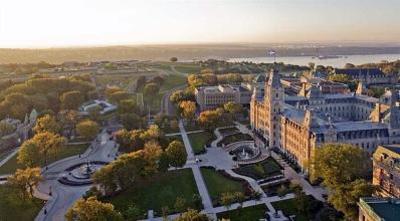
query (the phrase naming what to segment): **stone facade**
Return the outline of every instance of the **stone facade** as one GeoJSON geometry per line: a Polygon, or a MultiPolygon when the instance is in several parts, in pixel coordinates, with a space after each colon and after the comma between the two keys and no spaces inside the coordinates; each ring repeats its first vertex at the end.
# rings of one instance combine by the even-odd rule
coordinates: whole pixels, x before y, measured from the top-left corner
{"type": "Polygon", "coordinates": [[[200,87],[195,89],[195,95],[196,101],[199,106],[201,111],[209,109],[213,109],[222,105],[229,102],[233,102],[238,103],[244,105],[249,105],[252,93],[249,89],[242,86],[224,85],[219,85],[217,86],[208,86],[200,87]]]}
{"type": "Polygon", "coordinates": [[[373,155],[373,184],[380,187],[379,195],[386,197],[391,197],[400,198],[400,145],[385,145],[383,146],[379,146],[373,155]]]}
{"type": "Polygon", "coordinates": [[[253,95],[250,105],[250,120],[251,126],[255,133],[263,135],[267,141],[267,147],[272,148],[277,148],[281,151],[286,153],[298,162],[300,166],[304,166],[311,158],[315,148],[319,147],[326,143],[345,143],[352,144],[372,153],[378,145],[400,143],[400,110],[397,103],[398,93],[392,93],[389,104],[380,102],[379,99],[354,93],[338,94],[323,94],[318,87],[312,86],[303,95],[293,96],[285,95],[283,87],[279,82],[280,74],[276,71],[272,71],[266,84],[264,98],[253,95]]]}

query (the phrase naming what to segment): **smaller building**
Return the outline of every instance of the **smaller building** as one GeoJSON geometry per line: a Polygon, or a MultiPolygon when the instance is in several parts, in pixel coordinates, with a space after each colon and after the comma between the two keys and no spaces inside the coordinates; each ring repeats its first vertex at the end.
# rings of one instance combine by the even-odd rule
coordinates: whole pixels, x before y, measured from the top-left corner
{"type": "Polygon", "coordinates": [[[242,86],[238,86],[228,85],[224,85],[212,86],[208,86],[200,87],[195,89],[195,93],[196,101],[199,106],[201,111],[218,107],[224,104],[229,102],[233,102],[238,103],[244,105],[249,105],[251,98],[252,93],[249,89],[242,86]]]}
{"type": "Polygon", "coordinates": [[[364,197],[366,198],[361,198],[358,204],[359,208],[359,221],[400,221],[400,199],[388,198],[364,197]]]}
{"type": "Polygon", "coordinates": [[[117,108],[117,106],[109,103],[105,101],[101,100],[92,100],[94,101],[87,102],[82,105],[79,110],[82,115],[88,115],[90,111],[96,108],[98,108],[101,115],[106,114],[116,110],[117,108]]]}
{"type": "Polygon", "coordinates": [[[386,197],[391,197],[400,198],[400,144],[394,144],[392,145],[385,145],[379,146],[376,150],[373,155],[373,184],[380,187],[379,195],[386,197]]]}

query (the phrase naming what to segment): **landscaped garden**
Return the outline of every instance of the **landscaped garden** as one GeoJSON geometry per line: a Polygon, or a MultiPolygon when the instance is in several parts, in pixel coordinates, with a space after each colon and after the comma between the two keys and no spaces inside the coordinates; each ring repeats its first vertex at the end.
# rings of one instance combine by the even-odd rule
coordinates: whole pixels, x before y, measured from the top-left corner
{"type": "Polygon", "coordinates": [[[202,167],[201,170],[203,177],[214,206],[220,205],[220,198],[223,193],[227,193],[240,192],[247,196],[251,195],[251,189],[246,181],[239,179],[231,177],[227,174],[222,171],[216,171],[215,169],[207,167],[202,167]]]}
{"type": "Polygon", "coordinates": [[[200,210],[202,209],[201,203],[195,201],[198,195],[198,192],[194,177],[191,169],[182,169],[159,174],[150,178],[150,179],[144,181],[140,181],[130,188],[110,198],[105,199],[103,200],[108,201],[115,205],[116,209],[120,211],[125,211],[130,206],[135,206],[141,209],[145,213],[149,210],[154,210],[157,216],[161,216],[163,207],[169,207],[169,213],[175,213],[175,208],[176,200],[178,197],[182,198],[185,203],[185,209],[189,207],[200,210]]]}
{"type": "Polygon", "coordinates": [[[209,132],[199,132],[201,133],[196,133],[188,134],[189,139],[194,153],[196,154],[200,154],[205,152],[205,146],[210,144],[215,138],[214,134],[213,134],[209,132]]]}
{"type": "Polygon", "coordinates": [[[232,143],[240,141],[244,141],[253,140],[253,139],[250,135],[241,133],[237,133],[224,137],[219,143],[218,141],[218,146],[225,145],[225,146],[232,143]]]}
{"type": "Polygon", "coordinates": [[[262,219],[266,217],[265,213],[269,211],[265,204],[261,204],[255,206],[247,207],[234,210],[226,211],[227,212],[218,213],[217,216],[218,220],[224,219],[232,221],[238,221],[249,220],[254,221],[262,219]]]}
{"type": "MultiPolygon", "coordinates": [[[[67,145],[59,150],[57,157],[54,158],[50,158],[48,164],[59,160],[68,157],[84,153],[88,147],[88,144],[81,144],[77,145],[67,145]]],[[[18,153],[17,153],[4,164],[0,167],[0,174],[10,174],[14,173],[17,169],[21,169],[24,167],[23,165],[18,163],[17,160],[18,153]]]]}
{"type": "Polygon", "coordinates": [[[323,204],[312,196],[310,195],[309,195],[305,197],[305,202],[302,200],[300,203],[299,199],[295,198],[281,201],[272,202],[272,206],[277,210],[282,210],[283,213],[288,217],[293,215],[295,216],[294,220],[297,221],[305,221],[312,220],[317,212],[323,207],[323,204]]]}
{"type": "Polygon", "coordinates": [[[219,132],[224,136],[226,136],[234,134],[239,133],[239,130],[235,127],[228,127],[230,128],[219,129],[219,132]]]}
{"type": "Polygon", "coordinates": [[[234,169],[234,172],[238,174],[250,177],[256,180],[265,179],[269,177],[270,177],[282,174],[281,170],[283,169],[279,164],[279,163],[275,161],[272,157],[270,157],[265,160],[259,163],[242,166],[236,169],[234,169]]]}
{"type": "Polygon", "coordinates": [[[7,185],[0,185],[0,220],[9,221],[15,220],[22,221],[33,221],[45,203],[41,200],[36,198],[27,198],[23,200],[17,196],[17,193],[7,185]]]}

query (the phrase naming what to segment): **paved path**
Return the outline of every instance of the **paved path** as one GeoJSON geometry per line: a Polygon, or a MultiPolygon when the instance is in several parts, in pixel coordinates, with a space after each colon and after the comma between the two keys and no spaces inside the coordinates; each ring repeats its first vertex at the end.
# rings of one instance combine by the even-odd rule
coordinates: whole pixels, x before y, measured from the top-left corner
{"type": "Polygon", "coordinates": [[[299,174],[286,163],[279,155],[274,152],[271,152],[272,157],[278,161],[284,168],[284,174],[286,178],[294,182],[294,183],[298,183],[303,189],[303,191],[307,194],[311,195],[318,200],[319,200],[323,202],[327,201],[323,198],[323,194],[327,194],[327,191],[322,187],[315,187],[305,180],[303,176],[299,174]]]}
{"type": "MultiPolygon", "coordinates": [[[[202,175],[198,164],[194,163],[196,164],[191,164],[191,169],[192,169],[195,180],[200,196],[201,196],[204,209],[207,213],[211,213],[208,215],[215,216],[215,214],[213,211],[213,207],[211,199],[202,175]]],[[[185,130],[182,119],[181,121],[180,119],[179,125],[182,137],[187,154],[188,161],[189,161],[193,160],[194,156],[192,148],[188,137],[185,130]]]]}
{"type": "Polygon", "coordinates": [[[95,143],[80,157],[76,156],[61,160],[49,165],[47,170],[42,173],[45,178],[45,181],[41,182],[37,190],[41,193],[36,193],[36,196],[42,198],[49,194],[51,188],[52,195],[47,202],[34,221],[62,221],[66,212],[73,204],[77,200],[88,190],[89,190],[91,186],[72,187],[61,184],[57,181],[58,177],[62,176],[66,168],[67,168],[78,163],[95,160],[108,162],[113,160],[117,151],[117,149],[114,141],[108,140],[109,136],[104,130],[99,136],[100,142],[95,143]],[[44,213],[46,209],[47,214],[44,213]]]}

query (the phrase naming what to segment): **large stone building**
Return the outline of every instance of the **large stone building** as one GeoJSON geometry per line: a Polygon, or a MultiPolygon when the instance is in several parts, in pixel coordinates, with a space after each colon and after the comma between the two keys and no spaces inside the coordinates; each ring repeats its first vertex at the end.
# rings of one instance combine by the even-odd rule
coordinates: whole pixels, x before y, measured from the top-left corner
{"type": "Polygon", "coordinates": [[[391,73],[387,74],[383,72],[382,71],[381,69],[377,68],[357,68],[343,69],[336,68],[333,72],[334,76],[336,74],[342,74],[351,77],[351,79],[364,82],[366,85],[375,84],[392,84],[397,83],[398,79],[398,75],[395,73],[391,73]]]}
{"type": "Polygon", "coordinates": [[[400,199],[386,198],[367,197],[365,198],[361,198],[358,204],[359,208],[359,221],[400,221],[400,199]]]}
{"type": "Polygon", "coordinates": [[[280,76],[278,72],[273,70],[269,75],[269,79],[265,82],[264,96],[253,95],[250,104],[250,119],[252,129],[266,140],[266,146],[274,148],[287,154],[298,162],[300,166],[304,166],[311,158],[315,148],[319,147],[325,143],[345,143],[352,144],[372,153],[378,145],[400,143],[400,110],[397,102],[398,93],[391,93],[390,102],[382,103],[379,99],[355,93],[337,94],[323,94],[319,88],[315,86],[310,87],[302,95],[292,96],[286,95],[280,81],[280,76]]]}
{"type": "Polygon", "coordinates": [[[226,103],[231,102],[239,103],[243,105],[249,105],[252,93],[248,88],[242,86],[226,85],[219,85],[217,86],[208,86],[200,87],[195,89],[195,95],[196,101],[199,106],[201,111],[209,109],[213,109],[222,105],[226,103]]]}
{"type": "Polygon", "coordinates": [[[379,194],[385,197],[391,197],[400,198],[400,145],[396,144],[386,145],[378,147],[373,155],[373,184],[380,187],[379,194]]]}

